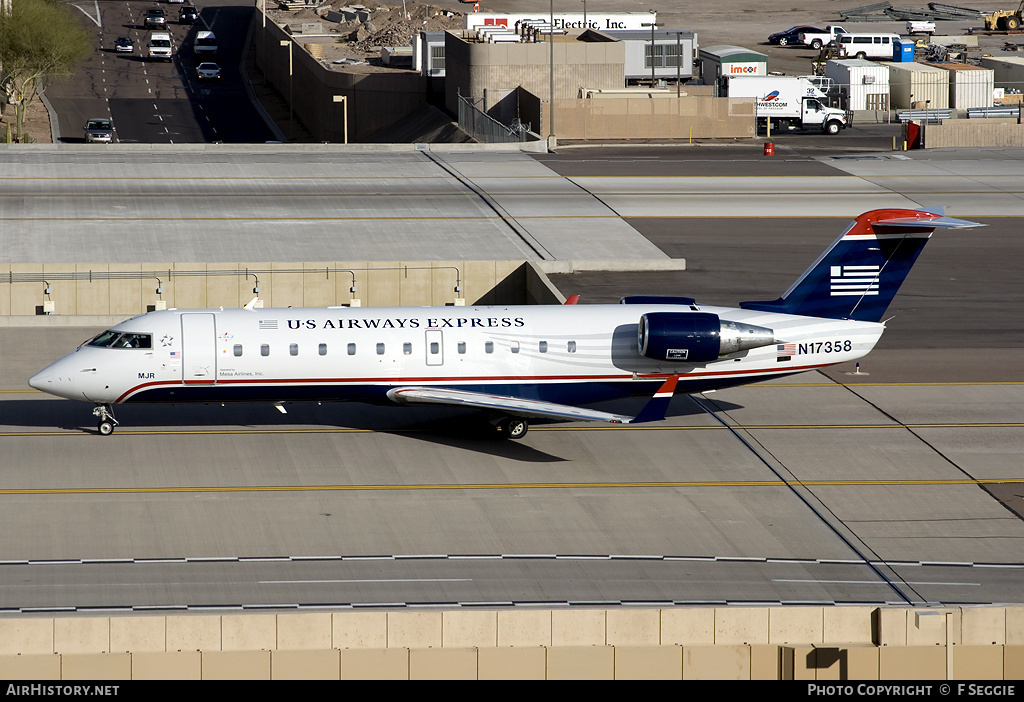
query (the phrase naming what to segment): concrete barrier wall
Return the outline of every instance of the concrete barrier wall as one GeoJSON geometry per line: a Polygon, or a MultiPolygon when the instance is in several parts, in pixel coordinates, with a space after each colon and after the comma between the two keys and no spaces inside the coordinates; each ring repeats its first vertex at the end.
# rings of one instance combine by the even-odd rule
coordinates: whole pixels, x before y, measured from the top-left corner
{"type": "MultiPolygon", "coordinates": [[[[265,26],[258,7],[254,17],[252,50],[258,67],[267,81],[286,101],[291,100],[293,118],[301,121],[314,140],[341,143],[345,140],[345,121],[347,108],[348,142],[363,141],[377,131],[391,125],[426,104],[427,94],[426,79],[414,72],[360,73],[333,71],[323,65],[304,48],[302,35],[291,35],[268,18],[265,26]],[[345,98],[347,102],[335,102],[335,96],[345,98]]],[[[278,123],[286,138],[292,139],[288,122],[278,123]]]]}
{"type": "Polygon", "coordinates": [[[557,304],[561,301],[543,273],[519,261],[453,261],[393,262],[213,263],[73,264],[6,264],[0,268],[0,316],[41,315],[45,301],[52,301],[54,315],[131,316],[153,309],[159,300],[169,308],[242,307],[255,296],[253,289],[259,283],[259,297],[266,307],[347,305],[356,297],[362,306],[394,306],[453,305],[458,297],[468,304],[557,304]],[[135,273],[152,272],[154,277],[110,279],[92,274],[135,273]],[[18,275],[41,279],[37,282],[9,282],[18,275]],[[259,271],[255,274],[219,275],[216,271],[259,271]],[[53,276],[76,273],[79,280],[60,280],[53,276]],[[352,294],[353,274],[326,269],[352,269],[357,290],[352,294]],[[163,294],[157,294],[158,279],[163,294]],[[458,281],[462,291],[454,291],[458,281]],[[51,293],[44,294],[48,283],[51,293]]]}
{"type": "Polygon", "coordinates": [[[1018,123],[1016,119],[994,119],[949,120],[937,125],[928,124],[926,130],[926,148],[981,147],[997,147],[1002,148],[1024,146],[1024,125],[1018,123]]]}
{"type": "Polygon", "coordinates": [[[1024,606],[941,608],[807,607],[725,607],[719,608],[400,611],[38,618],[25,616],[0,618],[0,678],[41,680],[198,679],[592,679],[1009,680],[1024,676],[1024,606]]]}
{"type": "Polygon", "coordinates": [[[748,138],[756,136],[753,98],[723,98],[690,96],[677,98],[673,97],[654,99],[647,98],[555,99],[556,130],[559,139],[633,139],[748,138]]]}

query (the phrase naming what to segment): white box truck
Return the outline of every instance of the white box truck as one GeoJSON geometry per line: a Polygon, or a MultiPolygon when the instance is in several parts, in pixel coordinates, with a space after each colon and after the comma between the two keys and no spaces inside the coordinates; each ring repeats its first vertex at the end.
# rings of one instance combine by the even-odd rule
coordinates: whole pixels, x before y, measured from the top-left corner
{"type": "Polygon", "coordinates": [[[813,129],[836,135],[849,124],[848,115],[842,110],[825,105],[826,96],[816,85],[806,78],[791,76],[766,76],[762,77],[733,77],[729,78],[728,97],[755,97],[755,114],[759,126],[766,125],[769,119],[776,127],[788,129],[813,129]]]}
{"type": "Polygon", "coordinates": [[[171,61],[173,54],[173,47],[170,33],[163,31],[155,31],[150,33],[147,44],[147,58],[153,60],[162,60],[171,61]]]}

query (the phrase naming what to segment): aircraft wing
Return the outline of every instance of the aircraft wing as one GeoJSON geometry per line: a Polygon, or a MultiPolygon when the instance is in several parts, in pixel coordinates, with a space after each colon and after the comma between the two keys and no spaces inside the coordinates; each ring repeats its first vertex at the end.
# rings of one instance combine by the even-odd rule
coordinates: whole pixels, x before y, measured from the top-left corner
{"type": "Polygon", "coordinates": [[[544,417],[569,420],[592,421],[602,421],[612,423],[635,423],[663,420],[677,382],[678,376],[671,376],[660,388],[637,416],[633,417],[573,406],[537,400],[469,391],[427,387],[407,387],[393,388],[386,393],[389,399],[401,404],[436,404],[473,407],[491,410],[510,415],[525,417],[544,417]]]}

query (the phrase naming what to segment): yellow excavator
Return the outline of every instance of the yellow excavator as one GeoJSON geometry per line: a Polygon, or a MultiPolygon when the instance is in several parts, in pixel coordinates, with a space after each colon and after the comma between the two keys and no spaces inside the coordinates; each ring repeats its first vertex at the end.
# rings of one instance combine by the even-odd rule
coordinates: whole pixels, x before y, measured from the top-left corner
{"type": "Polygon", "coordinates": [[[1020,4],[1016,10],[998,10],[984,16],[986,29],[989,30],[1016,30],[1020,28],[1024,17],[1024,0],[1021,0],[1020,4]]]}

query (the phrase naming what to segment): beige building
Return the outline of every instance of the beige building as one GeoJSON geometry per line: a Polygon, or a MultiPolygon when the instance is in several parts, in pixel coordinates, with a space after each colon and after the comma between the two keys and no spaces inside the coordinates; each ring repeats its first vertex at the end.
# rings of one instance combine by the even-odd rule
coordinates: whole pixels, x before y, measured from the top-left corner
{"type": "Polygon", "coordinates": [[[711,97],[702,85],[626,91],[626,43],[600,32],[589,30],[578,34],[556,35],[551,43],[543,35],[537,42],[491,41],[471,31],[445,33],[446,109],[458,115],[460,95],[504,125],[518,119],[537,134],[565,139],[594,139],[740,137],[754,137],[753,99],[732,100],[711,97]],[[549,105],[554,101],[553,115],[549,105]]]}
{"type": "MultiPolygon", "coordinates": [[[[555,35],[554,41],[518,42],[489,42],[477,40],[473,32],[449,32],[445,35],[446,108],[454,114],[458,114],[458,96],[462,95],[478,102],[486,103],[486,111],[503,121],[509,107],[495,107],[520,88],[544,101],[549,100],[553,84],[555,99],[573,99],[579,96],[581,89],[609,89],[625,87],[625,44],[598,32],[588,31],[579,34],[555,35]]],[[[534,122],[534,132],[547,128],[534,122]]]]}

